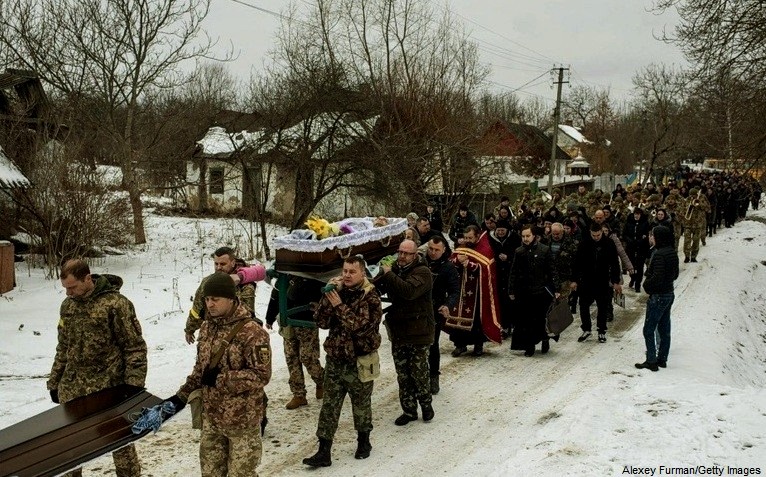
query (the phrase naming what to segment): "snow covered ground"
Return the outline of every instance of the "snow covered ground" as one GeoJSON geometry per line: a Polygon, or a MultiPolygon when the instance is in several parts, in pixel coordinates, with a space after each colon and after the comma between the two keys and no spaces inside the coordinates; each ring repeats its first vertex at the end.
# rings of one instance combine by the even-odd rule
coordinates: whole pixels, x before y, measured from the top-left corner
{"type": "MultiPolygon", "coordinates": [[[[484,357],[451,358],[449,341],[442,335],[442,391],[434,398],[435,418],[431,423],[414,422],[402,428],[392,424],[400,412],[389,342],[381,348],[382,374],[373,393],[374,423],[372,456],[366,460],[354,460],[355,436],[347,400],[335,441],[332,467],[308,471],[300,462],[317,447],[314,435],[320,403],[313,399],[313,385],[309,386],[309,406],[290,411],[283,408],[290,396],[280,337],[271,331],[275,370],[267,391],[270,401],[262,464],[258,471],[263,475],[535,475],[629,475],[632,467],[654,468],[654,475],[670,475],[694,467],[698,474],[721,466],[724,475],[737,475],[733,468],[755,468],[766,474],[766,291],[766,213],[762,209],[731,229],[720,230],[701,250],[698,264],[682,264],[673,309],[673,340],[667,368],[656,372],[635,369],[633,363],[643,361],[644,344],[641,331],[646,295],[627,292],[627,310],[617,310],[605,344],[577,341],[577,319],[548,354],[526,358],[504,346],[489,346],[484,357]]],[[[195,348],[184,343],[183,328],[191,297],[200,279],[213,270],[209,252],[232,240],[236,226],[233,222],[148,216],[149,244],[124,256],[111,256],[92,263],[94,273],[115,273],[125,278],[123,293],[135,303],[149,349],[148,390],[160,396],[172,396],[193,366],[195,348]]],[[[42,271],[20,263],[16,268],[18,288],[0,297],[0,427],[5,427],[52,407],[44,384],[55,351],[57,312],[65,293],[57,281],[44,281],[42,271]]],[[[137,444],[146,474],[156,477],[198,475],[198,432],[191,429],[190,414],[186,411],[137,444]]],[[[101,458],[86,465],[87,475],[112,475],[111,458],[101,458]]],[[[263,316],[270,290],[267,285],[258,285],[258,311],[263,316]]]]}

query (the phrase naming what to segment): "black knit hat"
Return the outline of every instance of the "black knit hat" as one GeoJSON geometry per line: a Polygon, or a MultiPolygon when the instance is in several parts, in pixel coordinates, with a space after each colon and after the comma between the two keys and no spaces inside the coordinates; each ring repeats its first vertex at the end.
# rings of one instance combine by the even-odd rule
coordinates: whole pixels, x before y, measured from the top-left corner
{"type": "Polygon", "coordinates": [[[203,287],[203,297],[216,297],[233,299],[237,298],[235,285],[233,279],[228,274],[217,272],[206,278],[203,287]]]}

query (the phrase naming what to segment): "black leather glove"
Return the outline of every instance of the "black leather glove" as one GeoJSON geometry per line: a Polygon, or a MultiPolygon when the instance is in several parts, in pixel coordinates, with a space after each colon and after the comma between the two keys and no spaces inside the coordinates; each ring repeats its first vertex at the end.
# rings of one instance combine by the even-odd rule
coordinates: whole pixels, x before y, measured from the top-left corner
{"type": "Polygon", "coordinates": [[[53,403],[58,404],[60,403],[58,391],[57,389],[53,389],[49,391],[50,393],[51,399],[53,403]]]}
{"type": "Polygon", "coordinates": [[[173,396],[167,399],[166,398],[166,402],[170,402],[174,405],[175,409],[175,413],[179,412],[185,407],[186,403],[177,395],[173,395],[173,396]]]}
{"type": "Polygon", "coordinates": [[[216,367],[211,369],[206,369],[203,373],[201,380],[202,384],[209,387],[215,387],[217,378],[220,373],[220,368],[216,367]]]}

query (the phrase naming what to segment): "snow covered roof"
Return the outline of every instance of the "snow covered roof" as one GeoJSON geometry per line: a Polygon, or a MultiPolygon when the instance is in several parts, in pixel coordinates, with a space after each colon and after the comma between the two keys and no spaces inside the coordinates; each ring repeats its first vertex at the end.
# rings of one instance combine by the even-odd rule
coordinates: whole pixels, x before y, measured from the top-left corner
{"type": "Polygon", "coordinates": [[[320,142],[316,150],[321,151],[329,147],[327,137],[331,134],[333,147],[337,148],[350,145],[360,138],[365,137],[374,126],[379,116],[375,116],[357,121],[351,121],[342,115],[330,113],[324,113],[305,121],[301,121],[279,132],[270,133],[264,130],[232,133],[227,132],[225,128],[218,126],[209,128],[205,136],[196,143],[202,147],[201,155],[209,157],[224,157],[244,148],[250,148],[264,152],[279,146],[288,149],[292,149],[305,142],[320,142]]]}
{"type": "Polygon", "coordinates": [[[569,125],[559,125],[559,130],[577,142],[580,143],[592,144],[592,141],[588,140],[582,133],[574,127],[569,125]]]}
{"type": "Polygon", "coordinates": [[[218,156],[231,154],[248,146],[255,147],[262,133],[259,131],[254,132],[244,131],[233,133],[228,133],[224,127],[215,126],[210,128],[202,139],[196,142],[202,147],[202,155],[207,156],[218,156]]]}
{"type": "Polygon", "coordinates": [[[11,161],[5,154],[1,146],[0,147],[0,188],[4,188],[8,189],[13,188],[29,187],[31,183],[11,161]]]}
{"type": "Polygon", "coordinates": [[[578,155],[574,160],[566,166],[569,168],[586,167],[590,167],[590,165],[587,161],[582,155],[578,155]]]}

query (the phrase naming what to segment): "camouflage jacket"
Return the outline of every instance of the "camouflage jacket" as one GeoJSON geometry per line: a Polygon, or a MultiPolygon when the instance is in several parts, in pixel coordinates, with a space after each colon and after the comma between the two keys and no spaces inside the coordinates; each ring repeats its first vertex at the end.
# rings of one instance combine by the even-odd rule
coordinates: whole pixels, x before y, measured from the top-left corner
{"type": "Polygon", "coordinates": [[[706,216],[711,210],[710,205],[706,197],[702,195],[698,197],[696,196],[687,198],[683,208],[684,220],[684,226],[688,228],[704,228],[706,223],[706,216]],[[691,215],[687,220],[686,216],[691,204],[691,215]],[[699,205],[694,205],[698,199],[699,201],[699,205]]]}
{"type": "Polygon", "coordinates": [[[270,381],[272,370],[269,334],[257,323],[251,319],[251,314],[244,306],[239,305],[229,314],[223,317],[209,318],[202,323],[197,348],[197,358],[193,370],[177,393],[182,400],[187,401],[190,393],[198,388],[202,387],[203,414],[214,425],[223,429],[257,429],[263,417],[264,386],[270,381]],[[234,326],[242,320],[248,320],[227,346],[217,366],[221,371],[217,378],[215,387],[202,386],[201,381],[203,373],[208,367],[213,356],[228,336],[234,326]]]}
{"type": "Polygon", "coordinates": [[[141,326],[136,316],[133,304],[119,292],[123,280],[118,276],[92,274],[95,287],[91,294],[82,299],[66,298],[61,305],[56,352],[47,386],[49,390],[57,389],[61,403],[123,383],[143,388],[147,371],[147,347],[142,335],[141,326]]]}
{"type": "Polygon", "coordinates": [[[565,236],[560,244],[555,244],[550,237],[543,239],[542,243],[548,246],[551,250],[553,257],[554,266],[558,275],[558,278],[562,284],[571,280],[573,263],[577,252],[578,242],[571,237],[565,236]]]}
{"type": "Polygon", "coordinates": [[[332,306],[326,296],[322,297],[314,315],[318,328],[329,329],[329,334],[324,343],[324,348],[327,356],[336,360],[346,362],[355,362],[357,357],[371,353],[379,348],[381,341],[379,330],[382,317],[382,307],[379,295],[374,286],[366,280],[356,289],[340,288],[339,293],[343,303],[336,307],[332,306]]]}
{"type": "MultiPolygon", "coordinates": [[[[202,291],[206,280],[209,276],[203,279],[200,284],[195,293],[192,307],[189,312],[184,330],[187,334],[196,332],[200,328],[201,324],[205,318],[205,300],[202,291]]],[[[237,296],[241,304],[254,316],[255,302],[255,286],[253,283],[239,284],[236,288],[237,296]]]]}

